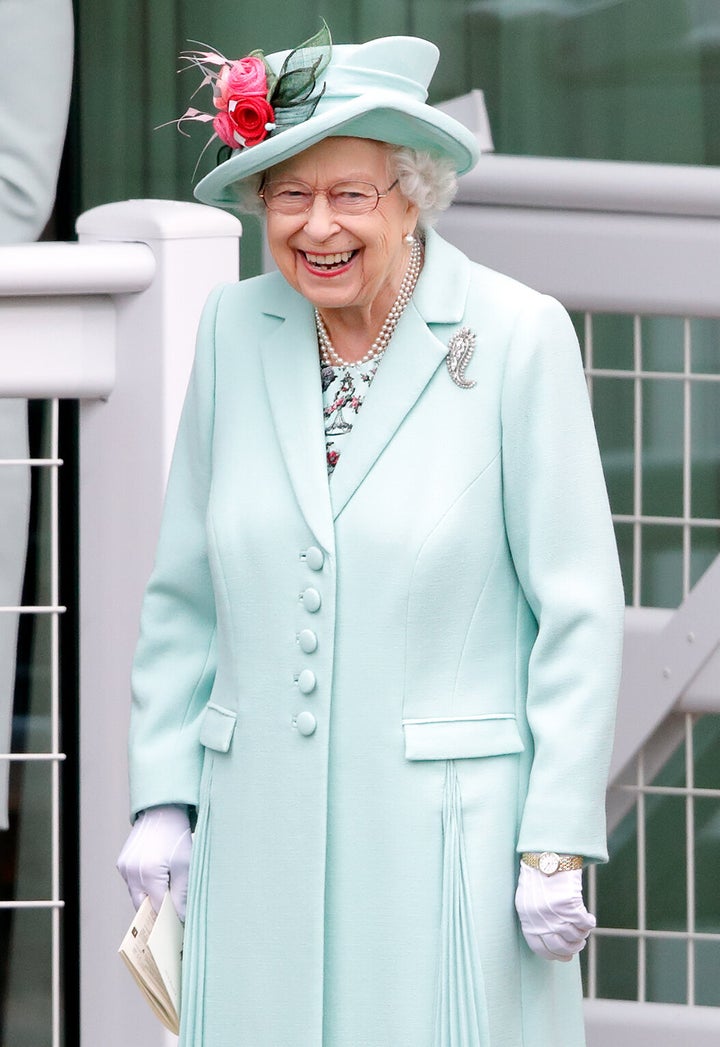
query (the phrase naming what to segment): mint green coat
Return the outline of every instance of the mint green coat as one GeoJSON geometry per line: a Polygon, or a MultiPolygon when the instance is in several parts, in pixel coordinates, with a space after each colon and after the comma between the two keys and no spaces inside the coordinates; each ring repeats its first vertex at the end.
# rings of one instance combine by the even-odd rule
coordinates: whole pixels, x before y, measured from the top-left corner
{"type": "Polygon", "coordinates": [[[378,372],[329,486],[326,473],[321,388],[312,308],[276,273],[217,290],[207,304],[169,485],[156,567],[148,588],[136,663],[130,754],[133,811],[174,801],[197,808],[184,963],[182,1047],[578,1047],[583,1041],[578,965],[540,960],[524,944],[512,906],[520,850],[552,849],[605,860],[604,795],[618,674],[623,602],[613,535],[577,345],[568,317],[556,302],[481,267],[431,233],[421,279],[378,372]],[[464,324],[477,334],[466,390],[452,382],[445,364],[449,338],[464,324]]]}

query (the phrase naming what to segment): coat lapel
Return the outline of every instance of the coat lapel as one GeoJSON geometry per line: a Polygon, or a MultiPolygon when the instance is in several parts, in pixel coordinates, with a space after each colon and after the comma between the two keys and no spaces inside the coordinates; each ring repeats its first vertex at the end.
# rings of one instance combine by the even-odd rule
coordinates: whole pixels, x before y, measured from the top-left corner
{"type": "Polygon", "coordinates": [[[330,491],[334,518],[340,514],[418,399],[448,352],[448,342],[463,317],[469,282],[469,264],[465,256],[430,231],[427,239],[425,263],[412,301],[405,311],[386,354],[381,363],[332,476],[330,491]]]}
{"type": "Polygon", "coordinates": [[[277,297],[280,307],[270,306],[262,310],[280,321],[262,345],[262,363],[274,425],[291,483],[298,503],[308,525],[318,541],[327,550],[334,551],[334,534],[327,473],[322,394],[316,337],[312,309],[307,301],[287,287],[284,282],[277,297]]]}
{"type": "Polygon", "coordinates": [[[315,328],[311,305],[279,278],[261,305],[262,312],[279,320],[262,344],[262,363],[275,429],[297,501],[310,529],[326,550],[334,549],[333,521],[343,510],[422,393],[448,352],[448,341],[463,319],[470,276],[468,259],[432,231],[427,236],[425,263],[412,301],[406,309],[378,371],[328,486],[322,393],[315,328]]]}

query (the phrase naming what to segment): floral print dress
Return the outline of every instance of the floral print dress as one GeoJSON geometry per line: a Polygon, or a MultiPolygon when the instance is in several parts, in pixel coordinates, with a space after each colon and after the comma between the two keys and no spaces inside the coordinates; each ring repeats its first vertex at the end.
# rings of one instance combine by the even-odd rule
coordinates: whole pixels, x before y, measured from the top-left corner
{"type": "Polygon", "coordinates": [[[364,363],[336,365],[321,364],[321,380],[323,396],[328,476],[332,476],[347,437],[353,428],[354,420],[363,402],[368,389],[376,373],[379,362],[378,358],[364,363]]]}

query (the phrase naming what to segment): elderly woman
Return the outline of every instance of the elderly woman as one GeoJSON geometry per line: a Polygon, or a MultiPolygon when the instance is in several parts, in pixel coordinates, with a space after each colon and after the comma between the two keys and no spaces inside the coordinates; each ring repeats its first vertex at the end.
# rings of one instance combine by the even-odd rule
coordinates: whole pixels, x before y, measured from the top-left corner
{"type": "Polygon", "coordinates": [[[206,307],[171,474],[156,566],[147,591],[135,669],[130,758],[134,827],[119,864],[137,904],[148,892],[157,905],[168,886],[182,915],[189,859],[181,1035],[183,1047],[572,1047],[583,1043],[578,953],[594,921],[581,901],[581,864],[606,860],[603,804],[618,672],[622,600],[613,536],[577,344],[569,318],[556,302],[470,261],[430,230],[431,217],[449,202],[456,177],[478,159],[473,135],[424,101],[438,52],[428,41],[394,37],[332,50],[315,40],[301,50],[222,65],[215,77],[216,129],[236,150],[196,187],[200,200],[228,208],[252,196],[266,212],[268,244],[279,271],[216,290],[206,307]],[[298,63],[313,76],[294,106],[287,79],[298,63]]]}

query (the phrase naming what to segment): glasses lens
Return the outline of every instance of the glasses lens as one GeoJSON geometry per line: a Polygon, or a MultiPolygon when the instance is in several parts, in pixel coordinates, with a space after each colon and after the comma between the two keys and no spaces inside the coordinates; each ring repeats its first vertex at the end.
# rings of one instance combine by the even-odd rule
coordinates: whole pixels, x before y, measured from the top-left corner
{"type": "Polygon", "coordinates": [[[270,182],[265,185],[262,193],[266,206],[273,211],[284,214],[298,214],[307,210],[311,207],[314,195],[312,187],[300,182],[270,182]]]}
{"type": "Polygon", "coordinates": [[[374,209],[377,205],[379,197],[378,191],[373,184],[360,181],[349,181],[335,184],[328,191],[328,198],[334,211],[345,214],[360,214],[367,213],[374,209]]]}

